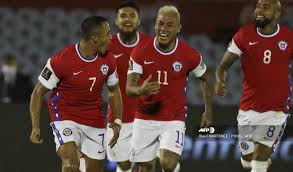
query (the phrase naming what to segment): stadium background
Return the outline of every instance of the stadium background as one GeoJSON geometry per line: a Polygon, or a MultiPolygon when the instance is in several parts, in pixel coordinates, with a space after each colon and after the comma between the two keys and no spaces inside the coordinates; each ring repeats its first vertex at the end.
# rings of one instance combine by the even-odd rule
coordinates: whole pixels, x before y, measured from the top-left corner
{"type": "MultiPolygon", "coordinates": [[[[80,1],[74,0],[70,1],[62,0],[47,1],[29,0],[25,1],[9,0],[0,0],[0,64],[5,54],[10,53],[15,55],[23,73],[30,76],[34,84],[40,71],[49,57],[68,44],[79,40],[79,24],[87,15],[101,15],[107,17],[112,25],[113,33],[117,33],[113,24],[115,17],[115,9],[122,1],[100,1],[88,0],[80,1]]],[[[156,15],[159,7],[165,4],[174,4],[180,9],[183,28],[180,37],[185,40],[202,53],[207,64],[214,73],[216,66],[223,54],[232,36],[242,24],[252,21],[255,0],[186,0],[168,1],[150,0],[144,1],[139,1],[141,9],[141,16],[142,26],[139,30],[152,34],[156,15]]],[[[39,171],[50,172],[60,171],[60,163],[55,152],[55,147],[49,123],[49,117],[45,103],[42,113],[42,134],[45,141],[43,145],[33,145],[29,143],[29,136],[31,128],[27,101],[22,103],[0,104],[0,113],[2,120],[0,127],[1,131],[0,154],[0,172],[35,172],[39,171]]],[[[189,115],[187,119],[187,136],[185,140],[185,148],[181,158],[182,172],[205,171],[242,171],[239,160],[239,153],[236,140],[230,139],[197,139],[200,117],[203,111],[201,91],[197,80],[190,78],[188,88],[189,115]]],[[[233,65],[229,77],[229,93],[226,98],[214,97],[214,117],[216,133],[234,132],[239,101],[241,93],[241,75],[239,62],[233,65]]],[[[293,170],[293,148],[292,119],[290,119],[283,139],[278,150],[273,157],[273,165],[270,171],[277,171],[288,172],[293,170]]],[[[293,29],[293,0],[286,0],[284,12],[281,21],[293,29]]],[[[112,170],[116,164],[106,163],[107,172],[112,170]]]]}

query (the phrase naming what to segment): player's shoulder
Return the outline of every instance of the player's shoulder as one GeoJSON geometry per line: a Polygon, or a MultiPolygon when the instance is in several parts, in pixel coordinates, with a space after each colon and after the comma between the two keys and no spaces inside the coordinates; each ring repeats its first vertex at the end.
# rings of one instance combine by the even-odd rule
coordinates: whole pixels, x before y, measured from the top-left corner
{"type": "Polygon", "coordinates": [[[146,50],[152,49],[153,47],[154,37],[148,36],[144,38],[146,38],[146,39],[139,41],[141,42],[137,45],[136,46],[133,50],[134,53],[134,51],[137,52],[147,52],[146,50]]]}
{"type": "Polygon", "coordinates": [[[181,51],[183,53],[188,54],[192,54],[199,55],[199,54],[198,50],[197,50],[190,45],[185,41],[181,39],[178,39],[178,45],[177,49],[181,51]]]}
{"type": "Polygon", "coordinates": [[[143,32],[138,32],[140,39],[140,41],[146,41],[152,38],[152,36],[147,34],[143,32]]]}
{"type": "Polygon", "coordinates": [[[246,33],[251,33],[256,31],[256,27],[255,24],[247,24],[245,25],[244,25],[240,27],[238,32],[243,33],[243,34],[246,33]]]}
{"type": "Polygon", "coordinates": [[[69,58],[74,57],[72,56],[76,55],[76,46],[75,44],[71,44],[69,45],[58,52],[51,57],[51,61],[59,62],[59,63],[63,61],[67,61],[68,59],[69,58]]]}
{"type": "Polygon", "coordinates": [[[279,25],[280,27],[280,32],[285,34],[289,34],[289,35],[293,36],[293,30],[284,25],[279,25]]]}

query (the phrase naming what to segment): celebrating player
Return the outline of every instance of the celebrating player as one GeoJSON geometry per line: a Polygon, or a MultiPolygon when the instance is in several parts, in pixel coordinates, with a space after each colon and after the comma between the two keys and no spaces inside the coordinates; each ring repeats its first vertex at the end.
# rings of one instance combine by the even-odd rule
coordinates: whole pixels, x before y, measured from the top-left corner
{"type": "Polygon", "coordinates": [[[244,168],[251,169],[252,172],[266,172],[271,162],[269,157],[276,147],[284,131],[290,103],[290,97],[289,68],[293,52],[293,36],[292,31],[285,27],[278,24],[277,21],[281,13],[281,4],[279,0],[258,0],[255,11],[255,24],[243,26],[234,36],[216,71],[217,82],[216,87],[216,93],[220,96],[225,96],[227,93],[226,86],[228,70],[235,60],[240,58],[244,75],[243,84],[243,94],[241,100],[239,113],[237,118],[239,134],[244,137],[247,134],[252,134],[252,137],[245,140],[240,138],[239,143],[242,155],[241,162],[244,168]]]}
{"type": "MultiPolygon", "coordinates": [[[[119,84],[121,91],[123,101],[122,126],[117,144],[113,148],[107,147],[107,156],[109,160],[113,161],[118,162],[118,166],[116,172],[131,172],[131,164],[129,161],[129,153],[132,134],[134,115],[136,108],[137,101],[135,97],[128,97],[126,94],[126,83],[128,67],[128,63],[130,58],[130,55],[134,47],[138,46],[148,39],[149,37],[144,34],[137,31],[140,24],[139,12],[139,8],[137,4],[133,1],[126,1],[120,5],[117,9],[117,14],[116,18],[115,23],[118,29],[118,33],[113,37],[112,42],[109,48],[110,51],[113,52],[117,65],[117,70],[119,77],[119,84]]],[[[110,107],[108,119],[109,125],[114,122],[113,112],[110,107]]],[[[113,135],[112,130],[107,130],[107,137],[108,143],[113,135]]]]}
{"type": "Polygon", "coordinates": [[[188,75],[190,72],[201,79],[205,101],[205,112],[204,112],[201,125],[210,126],[212,121],[212,88],[206,66],[200,54],[194,49],[182,41],[177,39],[177,35],[180,31],[181,27],[180,20],[180,14],[175,6],[163,6],[159,10],[155,26],[156,37],[149,40],[144,44],[138,46],[132,51],[129,67],[126,90],[128,95],[133,96],[139,96],[138,105],[133,126],[133,136],[131,146],[131,151],[130,160],[139,164],[141,168],[141,172],[149,172],[153,171],[153,163],[158,150],[160,150],[160,162],[162,169],[166,172],[170,172],[177,171],[180,167],[178,163],[183,149],[185,130],[186,104],[186,84],[188,75]]]}
{"type": "Polygon", "coordinates": [[[107,52],[107,47],[112,39],[109,24],[105,18],[97,16],[93,16],[85,19],[82,23],[81,28],[83,36],[80,42],[74,45],[69,46],[49,59],[47,63],[39,77],[39,81],[35,87],[31,97],[30,108],[32,123],[32,130],[30,138],[31,142],[35,144],[39,144],[43,141],[40,135],[40,114],[42,103],[42,96],[52,89],[48,104],[51,118],[51,125],[55,139],[57,153],[62,161],[62,172],[77,172],[79,167],[79,158],[80,152],[85,158],[87,172],[103,172],[103,161],[106,153],[105,136],[106,132],[105,125],[105,117],[102,111],[102,100],[101,93],[103,84],[106,83],[109,90],[109,101],[115,118],[110,126],[114,133],[112,139],[109,143],[110,148],[114,146],[118,139],[121,126],[122,101],[117,76],[115,59],[112,54],[107,52]]]}

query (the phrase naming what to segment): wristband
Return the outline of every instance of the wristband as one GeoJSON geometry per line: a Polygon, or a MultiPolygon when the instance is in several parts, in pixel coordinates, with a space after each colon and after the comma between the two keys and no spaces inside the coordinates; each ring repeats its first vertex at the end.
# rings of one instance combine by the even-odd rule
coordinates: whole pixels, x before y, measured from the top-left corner
{"type": "Polygon", "coordinates": [[[119,119],[115,119],[114,122],[115,123],[119,125],[121,128],[122,124],[122,121],[119,119]]]}

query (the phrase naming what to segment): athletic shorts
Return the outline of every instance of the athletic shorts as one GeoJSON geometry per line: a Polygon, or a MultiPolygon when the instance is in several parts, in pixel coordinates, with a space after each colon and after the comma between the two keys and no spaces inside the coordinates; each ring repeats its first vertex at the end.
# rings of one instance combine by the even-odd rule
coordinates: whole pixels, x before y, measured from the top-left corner
{"type": "Polygon", "coordinates": [[[243,155],[251,154],[254,150],[254,144],[257,142],[272,148],[273,152],[278,144],[284,132],[288,115],[281,111],[275,112],[277,111],[269,111],[260,113],[252,110],[245,111],[239,110],[239,113],[237,117],[238,125],[239,139],[239,143],[240,149],[243,155]]]}
{"type": "Polygon", "coordinates": [[[92,159],[99,159],[97,160],[105,159],[106,151],[105,145],[106,129],[104,128],[96,128],[80,124],[77,123],[69,120],[65,120],[63,121],[59,121],[51,122],[51,126],[53,131],[54,136],[56,145],[56,149],[58,152],[59,147],[65,143],[73,141],[75,142],[77,146],[79,151],[84,154],[88,157],[92,159]]]}
{"type": "Polygon", "coordinates": [[[159,149],[165,149],[175,153],[179,155],[182,153],[184,144],[185,130],[186,129],[184,121],[159,121],[149,120],[135,119],[133,126],[133,133],[131,145],[130,156],[130,162],[147,162],[153,160],[156,156],[159,149]]]}
{"type": "Polygon", "coordinates": [[[109,127],[110,124],[107,125],[107,156],[108,160],[117,162],[121,162],[129,160],[129,154],[131,141],[132,137],[133,127],[133,123],[123,123],[120,132],[119,137],[117,143],[113,146],[115,147],[111,148],[108,145],[113,136],[113,130],[110,128],[109,127]]]}

